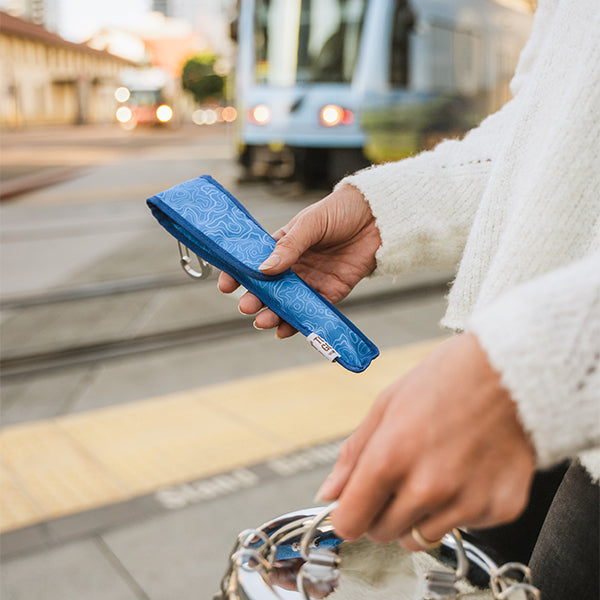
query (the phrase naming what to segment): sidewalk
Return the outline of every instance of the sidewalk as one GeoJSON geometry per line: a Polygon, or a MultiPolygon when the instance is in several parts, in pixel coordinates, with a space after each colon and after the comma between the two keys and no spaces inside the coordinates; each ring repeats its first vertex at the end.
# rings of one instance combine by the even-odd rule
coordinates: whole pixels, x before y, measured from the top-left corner
{"type": "Polygon", "coordinates": [[[231,545],[238,532],[290,511],[314,505],[313,494],[335,461],[339,440],[356,428],[377,393],[417,363],[439,343],[440,338],[385,351],[360,378],[326,361],[159,398],[38,422],[6,427],[0,434],[0,446],[5,466],[1,469],[0,546],[3,557],[0,594],[4,600],[124,599],[180,600],[210,598],[224,570],[231,545]]]}

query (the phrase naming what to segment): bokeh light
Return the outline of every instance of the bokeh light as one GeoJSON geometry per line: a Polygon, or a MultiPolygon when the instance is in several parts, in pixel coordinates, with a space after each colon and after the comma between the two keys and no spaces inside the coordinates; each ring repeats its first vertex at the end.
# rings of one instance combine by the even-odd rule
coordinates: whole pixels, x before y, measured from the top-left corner
{"type": "Polygon", "coordinates": [[[323,107],[320,114],[321,120],[326,126],[334,126],[342,122],[344,112],[342,108],[336,105],[331,105],[323,107]]]}
{"type": "Polygon", "coordinates": [[[270,120],[271,114],[269,107],[263,104],[255,106],[251,113],[251,119],[257,124],[262,125],[266,124],[270,120]]]}
{"type": "Polygon", "coordinates": [[[126,123],[130,121],[133,115],[130,108],[125,106],[120,106],[116,112],[116,116],[117,120],[121,123],[126,123]]]}
{"type": "Polygon", "coordinates": [[[130,92],[128,88],[123,86],[118,88],[114,91],[114,96],[117,101],[121,103],[126,102],[130,97],[130,92]]]}
{"type": "Polygon", "coordinates": [[[228,106],[223,108],[222,115],[222,120],[228,123],[234,122],[237,118],[237,110],[232,106],[228,106]]]}
{"type": "Polygon", "coordinates": [[[171,120],[173,116],[173,111],[171,107],[165,104],[159,106],[156,110],[156,117],[160,122],[165,123],[171,120]]]}

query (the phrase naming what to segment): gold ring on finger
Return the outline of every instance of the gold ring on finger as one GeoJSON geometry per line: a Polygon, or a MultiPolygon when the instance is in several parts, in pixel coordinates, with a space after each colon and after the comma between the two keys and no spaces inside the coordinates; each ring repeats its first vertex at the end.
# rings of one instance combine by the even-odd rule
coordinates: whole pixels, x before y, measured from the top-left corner
{"type": "Polygon", "coordinates": [[[411,535],[415,542],[417,543],[425,549],[432,549],[441,546],[442,538],[434,541],[430,541],[425,538],[421,533],[416,525],[411,528],[411,535]]]}

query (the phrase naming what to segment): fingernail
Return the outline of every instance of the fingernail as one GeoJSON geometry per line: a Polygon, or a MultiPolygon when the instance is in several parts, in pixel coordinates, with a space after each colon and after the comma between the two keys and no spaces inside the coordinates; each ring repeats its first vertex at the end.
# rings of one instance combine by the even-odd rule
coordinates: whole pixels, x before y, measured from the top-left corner
{"type": "Polygon", "coordinates": [[[281,261],[280,255],[272,254],[260,265],[259,270],[263,271],[271,269],[279,265],[281,261]]]}
{"type": "Polygon", "coordinates": [[[332,473],[325,480],[317,492],[315,496],[315,501],[328,501],[336,499],[332,497],[331,493],[335,483],[335,479],[332,473]]]}
{"type": "Polygon", "coordinates": [[[313,501],[316,502],[323,502],[327,501],[327,499],[323,494],[322,489],[323,491],[323,484],[319,489],[315,495],[313,501]]]}
{"type": "Polygon", "coordinates": [[[253,327],[258,330],[260,331],[264,331],[265,329],[266,328],[259,327],[256,323],[256,321],[253,321],[253,327]]]}

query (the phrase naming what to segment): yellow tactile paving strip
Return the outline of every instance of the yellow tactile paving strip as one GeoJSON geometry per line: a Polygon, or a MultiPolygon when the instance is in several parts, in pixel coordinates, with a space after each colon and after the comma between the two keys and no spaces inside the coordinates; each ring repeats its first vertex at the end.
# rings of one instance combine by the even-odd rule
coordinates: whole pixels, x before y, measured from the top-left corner
{"type": "Polygon", "coordinates": [[[358,424],[376,395],[430,352],[442,339],[431,340],[385,351],[365,373],[357,375],[323,362],[162,397],[55,419],[6,427],[0,431],[0,533],[54,518],[130,499],[167,486],[206,477],[238,467],[255,463],[305,447],[344,437],[358,424]]]}

